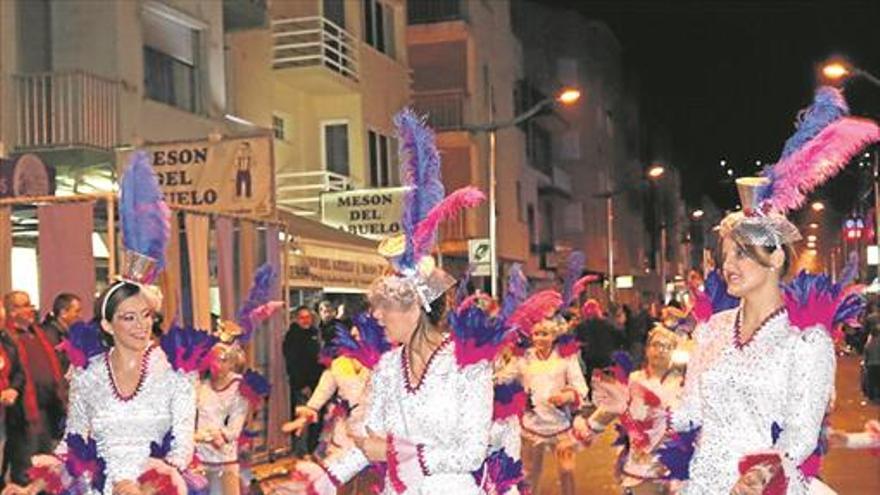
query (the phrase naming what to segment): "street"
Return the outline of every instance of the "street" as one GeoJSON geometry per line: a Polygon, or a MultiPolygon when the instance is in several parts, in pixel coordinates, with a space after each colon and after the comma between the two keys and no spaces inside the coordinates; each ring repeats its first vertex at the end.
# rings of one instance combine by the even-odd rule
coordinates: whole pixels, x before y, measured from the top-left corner
{"type": "MultiPolygon", "coordinates": [[[[872,455],[868,451],[834,450],[825,459],[822,472],[823,480],[841,495],[880,493],[880,456],[872,455]]],[[[859,388],[859,357],[844,356],[838,359],[837,386],[837,404],[831,420],[833,428],[848,431],[861,430],[867,420],[880,417],[880,407],[865,403],[859,388]]],[[[611,446],[616,434],[608,432],[598,439],[593,446],[581,452],[578,459],[577,480],[578,493],[594,495],[619,495],[621,492],[613,476],[613,467],[617,453],[611,446]]],[[[558,495],[559,491],[556,481],[556,467],[551,455],[547,457],[538,495],[558,495]]]]}

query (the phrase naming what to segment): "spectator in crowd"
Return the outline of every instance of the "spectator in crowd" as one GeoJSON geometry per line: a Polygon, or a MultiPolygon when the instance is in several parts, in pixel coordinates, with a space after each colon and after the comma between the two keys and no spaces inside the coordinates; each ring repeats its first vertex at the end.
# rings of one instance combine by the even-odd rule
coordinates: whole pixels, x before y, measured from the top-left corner
{"type": "Polygon", "coordinates": [[[332,342],[336,332],[336,325],[339,321],[337,318],[337,313],[335,305],[330,300],[323,300],[317,305],[317,310],[319,318],[318,327],[322,347],[332,342]]]}
{"type": "MultiPolygon", "coordinates": [[[[295,318],[285,336],[283,343],[283,351],[289,383],[292,408],[305,405],[315,388],[323,370],[319,362],[319,355],[321,348],[318,331],[313,324],[314,320],[312,313],[307,306],[299,306],[295,312],[295,318]]],[[[301,457],[313,451],[316,446],[321,426],[320,422],[310,425],[305,435],[297,437],[294,446],[294,453],[301,457]]]]}
{"type": "Polygon", "coordinates": [[[65,353],[57,349],[58,345],[67,338],[70,326],[81,319],[82,310],[81,303],[81,299],[76,295],[69,293],[60,293],[54,299],[51,313],[47,314],[42,324],[42,328],[53,347],[56,348],[56,352],[62,369],[62,373],[66,373],[69,363],[65,353]]]}
{"type": "Polygon", "coordinates": [[[61,367],[50,340],[36,322],[36,313],[27,292],[13,291],[4,296],[4,305],[7,316],[5,328],[6,336],[12,345],[6,349],[6,354],[16,354],[22,369],[24,377],[18,389],[18,400],[6,409],[7,440],[4,457],[11,471],[11,479],[14,483],[23,485],[28,483],[27,470],[31,465],[31,455],[52,452],[55,443],[62,436],[66,393],[61,367]]]}
{"type": "Polygon", "coordinates": [[[605,318],[603,308],[597,300],[589,299],[584,303],[581,313],[582,320],[575,330],[575,334],[581,345],[581,352],[585,370],[585,375],[588,381],[595,369],[601,369],[611,365],[611,356],[614,352],[623,348],[624,343],[623,334],[615,329],[613,325],[605,318]]]}
{"type": "MultiPolygon", "coordinates": [[[[24,375],[15,345],[5,328],[5,324],[0,326],[0,465],[2,469],[0,473],[0,491],[4,488],[5,472],[4,453],[6,441],[6,426],[5,422],[6,410],[17,403],[24,388],[24,375]]],[[[5,322],[5,311],[3,305],[0,305],[0,322],[5,322]]]]}
{"type": "Polygon", "coordinates": [[[873,324],[869,329],[870,334],[864,350],[864,367],[865,393],[868,399],[874,402],[880,403],[880,324],[873,324]]]}

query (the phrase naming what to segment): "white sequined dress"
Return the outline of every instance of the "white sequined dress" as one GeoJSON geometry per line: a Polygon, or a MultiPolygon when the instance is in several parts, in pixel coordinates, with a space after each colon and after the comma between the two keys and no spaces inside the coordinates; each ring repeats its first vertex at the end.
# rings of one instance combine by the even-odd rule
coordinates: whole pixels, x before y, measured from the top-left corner
{"type": "MultiPolygon", "coordinates": [[[[384,354],[371,376],[365,414],[367,430],[380,435],[390,435],[423,445],[424,468],[429,474],[417,485],[407,487],[406,494],[436,495],[469,495],[483,493],[471,473],[479,468],[487,454],[493,406],[492,364],[484,361],[460,368],[454,354],[455,343],[448,338],[429,359],[420,383],[410,384],[406,348],[402,346],[384,354]]],[[[352,448],[327,462],[327,471],[344,483],[368,465],[368,460],[358,448],[352,448]]],[[[396,493],[387,479],[383,493],[390,495],[396,493]]]]}
{"type": "Polygon", "coordinates": [[[202,463],[208,467],[217,468],[238,462],[238,439],[247,420],[249,405],[246,398],[242,394],[240,388],[242,377],[235,373],[230,382],[224,387],[216,390],[211,383],[210,379],[205,379],[200,383],[197,391],[198,411],[196,429],[196,438],[200,440],[196,446],[196,450],[202,463]],[[218,447],[211,442],[217,432],[221,435],[225,443],[218,447]]]}
{"type": "MultiPolygon", "coordinates": [[[[166,462],[180,469],[187,468],[192,458],[196,408],[194,376],[174,371],[161,348],[153,346],[144,354],[141,379],[134,393],[126,397],[119,392],[115,384],[109,362],[109,351],[93,357],[86,369],[72,367],[69,404],[66,434],[76,434],[96,440],[98,454],[106,463],[106,480],[103,493],[111,493],[115,483],[125,480],[135,481],[144,471],[150,455],[150,442],[161,444],[167,432],[171,431],[174,437],[166,462]]],[[[61,442],[57,453],[64,453],[67,444],[61,442]]]]}
{"type": "Polygon", "coordinates": [[[783,467],[788,478],[788,495],[807,494],[809,482],[797,468],[816,449],[824,414],[831,398],[835,368],[833,341],[824,329],[817,326],[801,330],[791,325],[785,310],[774,313],[747,343],[740,343],[737,328],[738,308],[718,313],[695,330],[696,349],[689,362],[682,401],[671,417],[672,426],[681,432],[696,426],[702,427],[694,457],[690,464],[690,478],[681,492],[688,495],[712,495],[729,492],[739,478],[738,463],[746,455],[774,451],[782,456],[783,467]]]}

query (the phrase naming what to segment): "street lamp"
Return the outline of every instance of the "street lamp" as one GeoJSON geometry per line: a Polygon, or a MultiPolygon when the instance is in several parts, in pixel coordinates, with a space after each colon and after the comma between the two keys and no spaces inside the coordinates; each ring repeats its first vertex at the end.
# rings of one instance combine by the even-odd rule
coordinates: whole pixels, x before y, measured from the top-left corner
{"type": "Polygon", "coordinates": [[[692,217],[694,220],[698,220],[704,216],[704,211],[700,209],[696,210],[692,212],[692,217]]]}
{"type": "Polygon", "coordinates": [[[658,179],[664,175],[665,169],[661,164],[655,164],[651,167],[650,167],[647,173],[649,178],[654,180],[658,179]]]}
{"type": "Polygon", "coordinates": [[[843,81],[852,77],[862,77],[875,85],[880,86],[880,79],[868,72],[852,65],[844,61],[838,60],[832,60],[823,65],[821,71],[822,75],[827,79],[833,81],[843,81]]]}
{"type": "MultiPolygon", "coordinates": [[[[667,227],[664,219],[661,219],[660,226],[660,244],[659,273],[661,285],[660,294],[665,301],[666,281],[666,261],[667,227]]],[[[665,173],[665,168],[660,164],[655,163],[648,169],[647,174],[652,186],[656,186],[656,184],[665,173]]]]}
{"type": "Polygon", "coordinates": [[[811,204],[812,211],[820,212],[825,209],[825,205],[820,201],[816,201],[811,204]]]}
{"type": "Polygon", "coordinates": [[[527,110],[508,121],[496,122],[493,115],[492,122],[485,124],[463,126],[464,130],[474,133],[484,132],[488,134],[489,142],[489,228],[490,258],[490,291],[493,298],[498,296],[498,267],[497,244],[497,215],[496,211],[497,197],[496,191],[497,187],[496,173],[497,165],[497,131],[503,129],[516,126],[532,118],[545,108],[554,104],[572,105],[580,100],[581,92],[577,89],[568,87],[561,90],[554,95],[541,100],[527,110]]]}

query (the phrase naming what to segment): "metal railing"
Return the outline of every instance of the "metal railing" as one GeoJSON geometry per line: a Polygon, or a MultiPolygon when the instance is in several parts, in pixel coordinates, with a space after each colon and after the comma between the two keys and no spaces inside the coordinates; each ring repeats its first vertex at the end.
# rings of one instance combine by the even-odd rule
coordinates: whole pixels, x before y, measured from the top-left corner
{"type": "Polygon", "coordinates": [[[108,150],[119,143],[119,114],[120,82],[79,71],[19,75],[14,76],[17,136],[16,147],[20,149],[74,147],[82,146],[108,150]]]}
{"type": "Polygon", "coordinates": [[[466,20],[466,16],[465,7],[462,0],[412,0],[407,3],[407,19],[409,25],[460,20],[466,20]]]}
{"type": "Polygon", "coordinates": [[[347,176],[332,172],[322,171],[311,171],[309,172],[285,172],[276,174],[276,204],[297,214],[306,215],[314,215],[320,212],[320,194],[324,192],[345,191],[354,188],[355,183],[347,176]]]}
{"type": "Polygon", "coordinates": [[[464,124],[464,112],[465,92],[459,89],[421,92],[416,93],[413,98],[415,109],[422,114],[427,114],[429,126],[437,130],[448,130],[461,129],[464,124]]]}
{"type": "Polygon", "coordinates": [[[355,81],[358,81],[358,42],[354,36],[328,19],[318,16],[309,17],[278,19],[271,21],[273,41],[273,68],[282,69],[300,67],[323,66],[355,81]]]}

